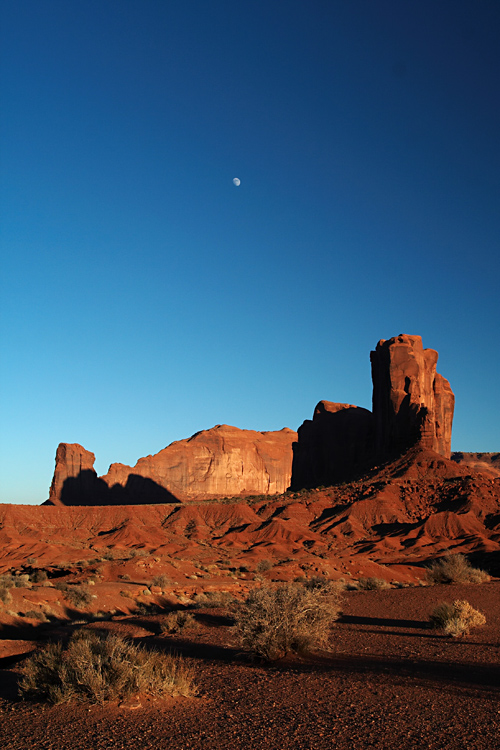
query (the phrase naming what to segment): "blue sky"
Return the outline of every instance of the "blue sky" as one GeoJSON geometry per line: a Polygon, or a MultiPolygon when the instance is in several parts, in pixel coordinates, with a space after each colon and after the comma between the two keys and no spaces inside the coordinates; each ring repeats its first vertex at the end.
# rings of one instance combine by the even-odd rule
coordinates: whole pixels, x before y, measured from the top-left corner
{"type": "Polygon", "coordinates": [[[58,442],[79,442],[97,455],[96,469],[103,474],[112,461],[128,463],[219,422],[261,431],[300,426],[321,398],[371,407],[370,351],[380,339],[403,333],[417,334],[440,354],[438,370],[449,379],[456,396],[453,450],[500,451],[499,327],[500,213],[500,4],[495,0],[446,1],[356,0],[210,0],[84,0],[2,0],[1,7],[1,347],[1,502],[40,503],[47,498],[58,442]]]}

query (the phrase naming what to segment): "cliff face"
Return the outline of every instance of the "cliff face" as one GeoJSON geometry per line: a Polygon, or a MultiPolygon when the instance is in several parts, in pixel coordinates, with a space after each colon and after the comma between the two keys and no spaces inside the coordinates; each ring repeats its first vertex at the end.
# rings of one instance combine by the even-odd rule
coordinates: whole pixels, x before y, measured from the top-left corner
{"type": "Polygon", "coordinates": [[[72,485],[72,495],[75,502],[70,504],[89,504],[86,502],[94,493],[97,476],[94,470],[95,455],[78,444],[61,443],[57,448],[55,469],[49,493],[49,504],[62,504],[65,486],[72,485]]]}
{"type": "Polygon", "coordinates": [[[432,451],[446,458],[450,458],[454,397],[448,381],[436,372],[437,351],[423,348],[421,337],[402,334],[387,340],[381,340],[370,356],[373,382],[373,412],[353,405],[321,401],[316,406],[312,420],[306,420],[296,433],[289,429],[273,432],[258,432],[222,425],[197,433],[188,439],[175,442],[155,455],[142,458],[132,467],[117,463],[111,465],[107,474],[99,479],[93,469],[94,455],[77,444],[61,444],[57,450],[56,467],[49,498],[50,504],[89,505],[161,503],[218,497],[282,494],[291,486],[293,490],[330,485],[347,481],[380,463],[400,455],[413,446],[432,451]]]}
{"type": "Polygon", "coordinates": [[[312,421],[307,419],[298,430],[298,441],[294,448],[292,489],[324,486],[347,481],[380,463],[399,455],[415,444],[449,458],[451,451],[451,435],[454,405],[454,395],[447,380],[436,372],[438,353],[431,349],[423,349],[421,337],[402,334],[387,341],[381,340],[370,356],[372,369],[373,391],[373,412],[355,406],[321,401],[316,407],[312,421]]]}
{"type": "Polygon", "coordinates": [[[142,458],[132,467],[117,463],[111,465],[107,474],[99,479],[93,469],[94,455],[78,445],[60,444],[56,456],[56,467],[49,500],[50,504],[79,505],[163,503],[196,499],[242,495],[270,495],[282,493],[291,485],[292,445],[298,435],[290,429],[272,432],[256,432],[223,425],[219,426],[197,433],[189,439],[176,441],[155,455],[142,458]]]}
{"type": "Polygon", "coordinates": [[[373,438],[373,416],[369,410],[352,405],[321,401],[315,408],[312,420],[306,420],[298,430],[298,440],[294,447],[294,453],[292,475],[292,489],[296,489],[326,486],[349,479],[366,469],[372,452],[373,438]]]}
{"type": "Polygon", "coordinates": [[[418,442],[424,448],[432,450],[449,459],[451,452],[451,435],[454,405],[454,396],[448,381],[436,372],[438,353],[431,349],[423,349],[421,337],[401,334],[388,340],[381,340],[370,356],[372,368],[373,392],[373,413],[375,425],[375,442],[377,455],[382,458],[403,451],[418,442]]]}
{"type": "Polygon", "coordinates": [[[166,488],[180,499],[266,494],[271,495],[284,492],[290,484],[292,456],[291,444],[296,438],[296,433],[288,428],[273,432],[257,432],[219,424],[214,428],[197,433],[188,439],[174,442],[154,456],[142,457],[133,469],[121,464],[112,464],[107,474],[101,478],[110,486],[117,484],[123,485],[131,473],[148,478],[166,488]]]}

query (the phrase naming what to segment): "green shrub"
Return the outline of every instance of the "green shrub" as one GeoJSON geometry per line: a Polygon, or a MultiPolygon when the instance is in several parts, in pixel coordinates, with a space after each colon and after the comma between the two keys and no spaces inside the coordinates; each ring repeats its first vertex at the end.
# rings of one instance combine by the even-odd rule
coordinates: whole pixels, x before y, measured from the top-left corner
{"type": "Polygon", "coordinates": [[[74,699],[84,702],[101,704],[109,700],[124,699],[140,693],[156,696],[193,695],[195,691],[192,672],[180,658],[154,651],[148,651],[118,636],[90,630],[79,630],[72,637],[65,648],[59,643],[51,644],[28,659],[23,668],[19,688],[21,696],[47,700],[53,703],[61,703],[74,699]]]}
{"type": "Polygon", "coordinates": [[[456,637],[468,634],[471,628],[484,625],[486,621],[484,614],[472,607],[469,602],[462,600],[456,600],[451,604],[445,601],[438,604],[431,614],[429,619],[433,627],[443,631],[445,635],[456,637]]]}
{"type": "Polygon", "coordinates": [[[235,605],[234,610],[236,633],[242,646],[267,661],[279,659],[291,652],[305,652],[326,646],[332,623],[338,618],[340,611],[340,595],[337,587],[308,588],[298,583],[284,583],[273,586],[268,584],[252,590],[245,602],[235,605]]]}
{"type": "Polygon", "coordinates": [[[426,573],[428,583],[433,584],[446,583],[444,584],[461,583],[482,583],[490,580],[490,576],[484,571],[473,567],[465,556],[461,554],[450,554],[443,557],[428,566],[426,573]]]}

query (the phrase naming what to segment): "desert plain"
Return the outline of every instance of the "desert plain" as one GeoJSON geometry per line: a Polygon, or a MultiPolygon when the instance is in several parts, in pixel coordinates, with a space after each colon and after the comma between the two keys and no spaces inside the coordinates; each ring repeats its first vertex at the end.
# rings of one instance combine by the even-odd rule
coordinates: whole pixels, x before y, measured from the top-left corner
{"type": "Polygon", "coordinates": [[[4,749],[79,750],[122,748],[212,749],[221,748],[381,748],[478,749],[500,747],[500,454],[450,453],[454,397],[448,382],[436,373],[437,352],[422,348],[420,337],[403,335],[379,344],[372,354],[373,413],[347,404],[321,402],[298,432],[251,433],[222,425],[175,444],[129,468],[115,463],[103,479],[93,472],[93,454],[79,445],[60,445],[48,503],[42,506],[0,505],[0,573],[3,577],[0,611],[0,747],[4,749]],[[71,699],[53,703],[19,694],[18,686],[31,654],[82,629],[120,635],[148,650],[179,654],[192,673],[195,687],[190,696],[157,697],[144,693],[96,704],[71,699]],[[255,656],[239,639],[234,614],[254,589],[275,588],[291,582],[334,585],[340,599],[340,616],[328,624],[327,639],[318,647],[266,661],[255,656]],[[441,601],[465,600],[485,616],[485,623],[454,638],[431,626],[429,615],[441,601]],[[448,555],[461,555],[488,574],[478,583],[435,583],[428,568],[448,555]]]}

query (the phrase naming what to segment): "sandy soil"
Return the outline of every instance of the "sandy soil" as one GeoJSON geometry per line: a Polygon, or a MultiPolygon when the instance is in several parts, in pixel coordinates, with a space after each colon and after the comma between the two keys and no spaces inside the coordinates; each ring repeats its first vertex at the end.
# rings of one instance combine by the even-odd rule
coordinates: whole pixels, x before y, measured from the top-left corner
{"type": "Polygon", "coordinates": [[[52,706],[18,700],[15,685],[26,651],[37,645],[21,631],[0,643],[0,747],[4,750],[99,750],[138,749],[201,750],[279,748],[305,750],[378,748],[389,750],[412,748],[489,750],[500,747],[500,580],[478,586],[442,586],[393,589],[385,591],[351,591],[345,593],[344,614],[332,632],[331,650],[306,658],[294,658],[267,666],[251,662],[236,648],[230,623],[223,610],[195,610],[200,626],[181,638],[158,635],[162,614],[127,616],[108,621],[105,626],[135,636],[147,643],[181,652],[195,664],[198,697],[153,701],[142,698],[124,705],[90,706],[75,704],[52,706]],[[448,639],[427,627],[428,614],[438,601],[464,598],[486,614],[487,624],[461,639],[448,639]]]}

